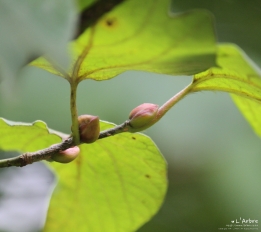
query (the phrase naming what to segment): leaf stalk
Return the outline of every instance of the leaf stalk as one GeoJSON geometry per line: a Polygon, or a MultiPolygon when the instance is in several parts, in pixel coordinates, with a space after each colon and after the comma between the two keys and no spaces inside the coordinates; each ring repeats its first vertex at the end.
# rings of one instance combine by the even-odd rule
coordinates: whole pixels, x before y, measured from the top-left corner
{"type": "Polygon", "coordinates": [[[81,144],[80,143],[79,126],[78,121],[78,117],[76,101],[77,90],[78,82],[74,81],[73,80],[70,84],[70,105],[72,126],[71,127],[72,135],[75,145],[81,144]]]}

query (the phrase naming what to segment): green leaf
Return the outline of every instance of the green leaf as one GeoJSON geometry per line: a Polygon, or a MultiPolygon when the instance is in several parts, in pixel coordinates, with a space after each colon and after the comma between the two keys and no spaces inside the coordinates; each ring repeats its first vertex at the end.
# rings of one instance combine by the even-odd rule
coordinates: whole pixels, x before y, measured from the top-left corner
{"type": "MultiPolygon", "coordinates": [[[[120,231],[133,231],[150,219],[158,210],[162,203],[167,189],[166,168],[166,163],[160,152],[151,139],[144,135],[138,133],[136,134],[125,133],[97,141],[91,144],[85,144],[80,146],[81,152],[80,156],[73,162],[69,164],[51,163],[50,165],[57,175],[58,179],[58,184],[52,196],[46,224],[45,231],[88,231],[92,232],[101,231],[111,232],[120,231]]],[[[0,118],[0,149],[8,151],[20,151],[25,152],[39,150],[48,147],[55,143],[61,142],[61,137],[67,137],[64,134],[48,129],[44,122],[38,121],[31,124],[13,122],[0,118]]],[[[115,126],[109,123],[101,122],[101,129],[104,130],[115,126]]]]}
{"type": "Polygon", "coordinates": [[[212,68],[206,71],[201,73],[194,76],[193,85],[192,91],[213,90],[217,90],[232,93],[232,98],[236,104],[253,128],[258,135],[261,136],[261,77],[260,73],[251,63],[248,57],[237,46],[230,44],[224,44],[219,46],[219,50],[217,59],[217,63],[220,68],[212,68]]]}
{"type": "Polygon", "coordinates": [[[59,65],[66,67],[68,61],[68,57],[65,49],[68,42],[71,38],[73,34],[76,20],[76,8],[74,2],[71,0],[22,0],[0,0],[0,29],[1,33],[0,38],[0,78],[4,77],[8,78],[16,76],[20,68],[37,57],[44,54],[59,65]]]}
{"type": "Polygon", "coordinates": [[[212,16],[205,11],[193,11],[179,15],[174,15],[170,17],[167,12],[170,2],[167,0],[129,0],[117,6],[110,12],[102,17],[93,28],[88,29],[75,41],[70,44],[69,49],[73,61],[69,70],[63,70],[54,64],[51,65],[42,58],[35,61],[31,64],[68,79],[78,79],[78,81],[85,79],[104,80],[112,78],[121,73],[127,70],[139,70],[160,73],[177,75],[181,74],[185,75],[198,73],[212,66],[215,66],[215,55],[216,51],[215,38],[213,27],[212,16]]]}
{"type": "MultiPolygon", "coordinates": [[[[82,232],[123,232],[134,231],[152,217],[158,210],[161,205],[166,192],[167,185],[166,172],[166,163],[160,152],[156,146],[147,136],[137,133],[137,134],[124,133],[108,138],[99,140],[92,144],[85,144],[80,146],[81,152],[80,156],[73,162],[65,166],[58,163],[52,163],[51,165],[57,175],[58,180],[58,184],[53,194],[51,201],[44,231],[58,231],[69,232],[73,231],[82,232]]],[[[112,124],[101,122],[101,129],[104,130],[113,127],[112,124]]]]}
{"type": "Polygon", "coordinates": [[[61,136],[65,136],[61,133],[57,132],[48,129],[45,123],[41,121],[37,121],[33,123],[22,123],[14,122],[1,118],[0,119],[0,150],[10,151],[29,152],[38,150],[46,148],[53,144],[61,142],[61,136]]]}

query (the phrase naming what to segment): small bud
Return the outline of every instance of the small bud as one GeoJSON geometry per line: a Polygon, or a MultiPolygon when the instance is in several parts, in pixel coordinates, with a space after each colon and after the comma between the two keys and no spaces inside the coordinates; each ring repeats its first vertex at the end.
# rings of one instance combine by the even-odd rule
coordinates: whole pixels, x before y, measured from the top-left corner
{"type": "Polygon", "coordinates": [[[157,113],[159,106],[155,104],[147,103],[145,103],[138,106],[131,111],[129,117],[130,121],[129,122],[130,125],[134,130],[139,131],[143,130],[149,127],[153,124],[153,120],[157,114],[157,113]]]}
{"type": "Polygon", "coordinates": [[[75,146],[76,147],[69,148],[63,151],[60,151],[60,152],[53,155],[51,159],[51,161],[55,161],[61,163],[68,163],[72,161],[78,156],[80,151],[79,147],[75,146]]]}
{"type": "Polygon", "coordinates": [[[92,143],[98,139],[100,132],[99,117],[90,115],[82,115],[78,117],[79,128],[80,138],[81,142],[88,143],[92,143]]]}

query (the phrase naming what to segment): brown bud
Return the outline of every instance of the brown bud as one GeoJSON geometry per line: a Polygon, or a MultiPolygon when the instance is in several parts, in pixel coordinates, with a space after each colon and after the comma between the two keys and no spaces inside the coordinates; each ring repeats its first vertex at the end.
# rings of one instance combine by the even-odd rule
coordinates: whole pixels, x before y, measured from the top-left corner
{"type": "Polygon", "coordinates": [[[143,130],[149,127],[153,124],[153,120],[157,114],[157,113],[159,106],[155,104],[147,103],[145,103],[138,106],[131,111],[129,116],[130,122],[129,120],[130,125],[134,130],[139,131],[143,130]]]}
{"type": "Polygon", "coordinates": [[[82,115],[78,117],[79,128],[80,138],[81,142],[86,143],[92,143],[98,139],[100,132],[99,117],[90,115],[82,115]]]}

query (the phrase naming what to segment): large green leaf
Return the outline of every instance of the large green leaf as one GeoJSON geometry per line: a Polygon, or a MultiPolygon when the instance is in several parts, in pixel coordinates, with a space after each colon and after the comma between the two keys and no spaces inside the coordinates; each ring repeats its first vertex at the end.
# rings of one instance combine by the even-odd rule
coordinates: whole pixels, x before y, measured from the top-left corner
{"type": "Polygon", "coordinates": [[[114,8],[112,11],[102,17],[93,28],[88,29],[75,41],[70,44],[69,49],[73,61],[69,70],[63,70],[59,68],[54,64],[51,65],[42,58],[35,61],[32,64],[68,79],[74,78],[80,80],[86,79],[105,80],[113,77],[127,70],[139,70],[169,74],[195,74],[215,65],[215,56],[216,48],[211,15],[204,11],[193,11],[179,15],[169,16],[167,12],[170,3],[169,0],[129,0],[114,8]]]}
{"type": "Polygon", "coordinates": [[[1,118],[0,119],[0,150],[11,151],[29,152],[38,150],[46,148],[55,143],[61,142],[61,137],[57,135],[57,133],[51,130],[48,130],[47,125],[41,121],[37,121],[33,123],[22,123],[14,122],[1,118]]]}
{"type": "MultiPolygon", "coordinates": [[[[166,169],[166,164],[158,149],[152,141],[146,135],[138,134],[123,133],[106,139],[99,140],[90,145],[81,145],[81,154],[75,161],[65,166],[58,163],[52,163],[51,165],[57,175],[58,183],[52,197],[44,231],[58,231],[69,232],[73,231],[104,232],[123,232],[134,231],[140,226],[150,219],[157,211],[162,203],[167,188],[166,169]]],[[[101,122],[101,130],[113,127],[112,124],[101,122]]]]}
{"type": "Polygon", "coordinates": [[[256,22],[261,22],[261,15],[258,9],[261,8],[261,0],[251,0],[251,4],[246,4],[246,1],[242,0],[232,1],[223,0],[219,1],[193,0],[173,0],[173,10],[176,12],[183,11],[187,11],[193,9],[206,9],[213,13],[215,20],[215,26],[219,41],[226,42],[232,42],[238,45],[252,57],[257,59],[256,61],[260,62],[260,57],[261,45],[260,41],[261,33],[261,29],[256,22]]]}
{"type": "Polygon", "coordinates": [[[76,19],[76,8],[73,0],[19,0],[0,0],[0,78],[4,77],[9,78],[16,75],[18,70],[23,66],[37,57],[44,54],[46,55],[57,63],[64,66],[68,64],[68,59],[66,51],[66,45],[73,35],[76,19]]]}
{"type": "MultiPolygon", "coordinates": [[[[67,165],[53,162],[50,165],[57,175],[58,183],[51,200],[50,206],[44,231],[84,231],[93,232],[100,231],[113,232],[117,231],[121,232],[133,231],[150,219],[158,210],[161,205],[164,198],[167,187],[166,168],[166,163],[160,152],[154,143],[146,136],[138,133],[136,134],[124,133],[105,139],[99,140],[92,144],[85,144],[80,146],[81,152],[79,157],[73,162],[67,165]]],[[[32,124],[18,123],[12,122],[4,119],[0,119],[0,149],[10,151],[33,151],[42,149],[60,141],[64,135],[58,132],[48,129],[45,123],[38,121],[32,124]]],[[[109,123],[101,122],[101,129],[104,130],[115,126],[109,123]]]]}
{"type": "Polygon", "coordinates": [[[218,58],[217,61],[219,68],[212,68],[206,71],[199,74],[195,75],[193,83],[193,87],[192,91],[212,90],[216,90],[228,92],[232,93],[232,97],[238,107],[256,132],[257,134],[261,136],[261,77],[260,72],[252,65],[249,59],[237,46],[230,44],[224,44],[219,46],[218,58]]]}

